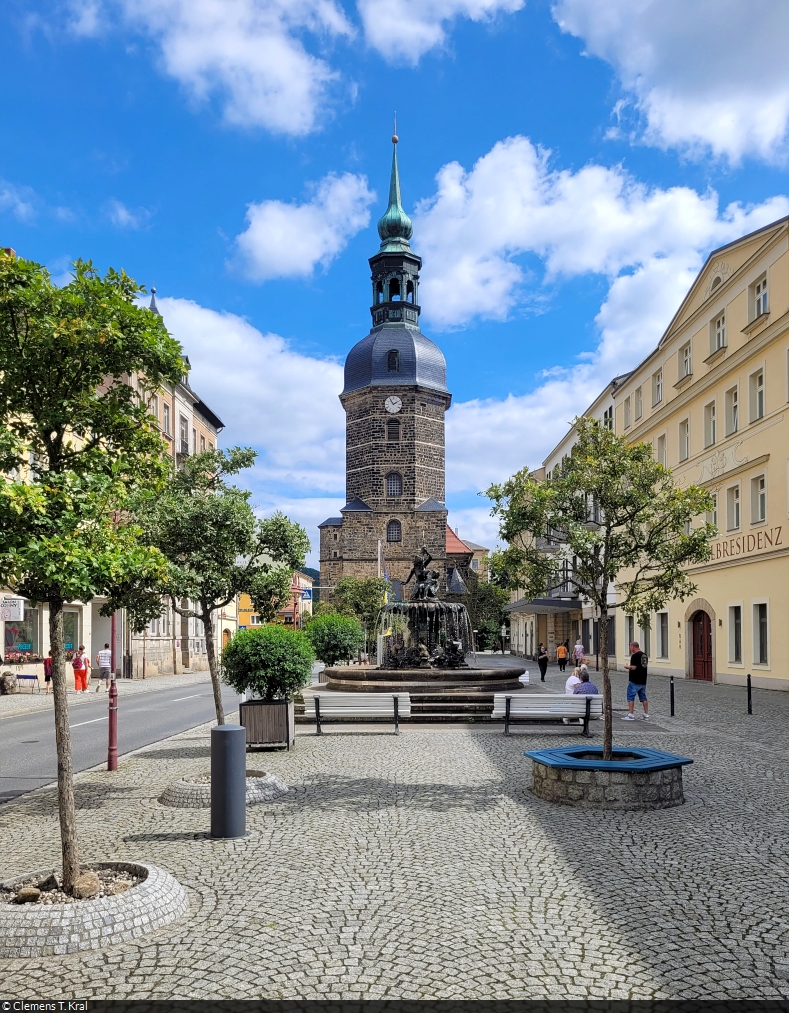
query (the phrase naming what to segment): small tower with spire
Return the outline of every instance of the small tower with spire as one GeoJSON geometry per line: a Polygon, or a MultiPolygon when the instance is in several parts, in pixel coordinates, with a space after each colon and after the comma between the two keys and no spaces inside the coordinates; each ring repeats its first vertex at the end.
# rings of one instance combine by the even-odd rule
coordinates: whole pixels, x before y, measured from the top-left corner
{"type": "Polygon", "coordinates": [[[379,251],[369,260],[373,291],[373,304],[371,308],[373,328],[393,323],[397,326],[418,327],[420,309],[418,301],[419,271],[422,261],[411,249],[409,243],[413,230],[411,220],[402,207],[397,151],[398,137],[395,131],[392,137],[393,151],[388,206],[377,227],[381,242],[379,251]]]}

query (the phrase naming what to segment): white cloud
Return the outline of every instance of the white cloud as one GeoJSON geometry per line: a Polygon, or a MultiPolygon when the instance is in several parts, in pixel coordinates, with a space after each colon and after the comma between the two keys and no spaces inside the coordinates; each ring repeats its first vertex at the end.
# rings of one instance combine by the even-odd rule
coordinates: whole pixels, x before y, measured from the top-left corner
{"type": "Polygon", "coordinates": [[[223,98],[225,120],[239,126],[262,126],[275,132],[298,136],[314,130],[318,114],[324,107],[329,87],[339,78],[326,61],[309,53],[303,41],[307,33],[321,40],[354,35],[341,7],[332,0],[105,0],[103,9],[96,0],[72,0],[72,31],[93,36],[102,29],[108,12],[119,10],[125,23],[157,40],[163,70],[182,84],[193,97],[201,102],[216,92],[223,98]]]}
{"type": "Polygon", "coordinates": [[[143,228],[147,225],[151,215],[150,211],[144,208],[131,209],[117,199],[111,199],[104,205],[104,213],[112,224],[117,228],[124,230],[138,230],[143,228]]]}
{"type": "Polygon", "coordinates": [[[772,161],[785,157],[789,114],[789,64],[786,59],[786,40],[789,35],[789,5],[771,0],[692,0],[556,0],[552,14],[563,30],[583,39],[587,53],[609,61],[645,122],[645,140],[662,147],[677,147],[698,158],[713,153],[734,163],[749,155],[772,161]]]}
{"type": "Polygon", "coordinates": [[[591,164],[575,172],[552,168],[548,153],[538,149],[525,137],[512,137],[498,143],[468,171],[455,161],[438,171],[436,196],[420,204],[415,215],[415,239],[425,261],[421,301],[430,320],[439,327],[459,326],[478,316],[503,320],[524,296],[525,275],[516,258],[527,253],[537,254],[544,261],[546,282],[595,272],[614,280],[624,271],[666,273],[660,261],[668,259],[675,267],[668,275],[674,279],[677,268],[692,270],[699,265],[701,253],[786,213],[787,201],[781,197],[749,210],[734,204],[721,212],[715,192],[700,194],[687,187],[647,187],[618,166],[612,168],[591,164]]]}
{"type": "Polygon", "coordinates": [[[238,315],[213,311],[186,299],[160,298],[158,304],[168,330],[181,342],[191,363],[190,385],[225,422],[222,444],[252,446],[260,451],[253,484],[265,483],[308,495],[320,492],[342,495],[344,483],[344,413],[337,397],[343,386],[342,366],[333,361],[305,356],[292,349],[281,336],[263,333],[238,315]]]}
{"type": "Polygon", "coordinates": [[[537,465],[562,436],[570,419],[585,408],[612,377],[633,367],[654,347],[710,250],[789,213],[789,200],[781,195],[748,209],[735,203],[721,210],[715,192],[701,194],[684,186],[666,190],[644,186],[619,167],[588,165],[574,173],[551,168],[547,153],[536,150],[527,138],[517,137],[499,143],[468,172],[456,162],[443,167],[437,175],[437,194],[418,208],[414,232],[425,261],[421,299],[428,320],[441,327],[456,327],[477,317],[504,319],[522,300],[540,298],[540,283],[527,289],[527,277],[515,258],[526,253],[537,254],[545,265],[545,281],[555,284],[565,278],[594,273],[608,278],[610,288],[596,319],[600,337],[598,346],[571,368],[555,370],[529,394],[453,405],[447,420],[447,479],[449,492],[482,488],[527,464],[537,465]]]}
{"type": "Polygon", "coordinates": [[[33,190],[28,187],[19,187],[5,180],[0,177],[0,213],[9,213],[19,221],[25,223],[31,221],[35,216],[35,206],[36,198],[33,190]]]}
{"type": "Polygon", "coordinates": [[[467,18],[476,22],[490,20],[500,13],[511,13],[523,8],[525,0],[358,0],[357,5],[363,22],[366,40],[389,61],[415,65],[425,53],[446,43],[447,24],[458,18],[467,18]]]}
{"type": "Polygon", "coordinates": [[[249,205],[246,216],[247,228],[237,238],[237,253],[242,271],[253,280],[260,281],[278,277],[310,276],[317,264],[325,266],[344,249],[350,239],[369,224],[371,204],[376,196],[368,187],[366,177],[346,173],[342,175],[329,174],[317,185],[313,199],[301,205],[272,200],[249,205]]]}

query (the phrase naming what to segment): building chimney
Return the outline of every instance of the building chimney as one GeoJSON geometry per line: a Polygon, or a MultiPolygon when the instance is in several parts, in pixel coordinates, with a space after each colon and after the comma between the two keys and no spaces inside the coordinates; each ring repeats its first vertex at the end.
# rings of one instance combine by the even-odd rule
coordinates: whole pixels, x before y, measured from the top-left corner
{"type": "Polygon", "coordinates": [[[3,252],[9,257],[14,258],[16,257],[16,253],[14,249],[9,247],[5,247],[7,248],[3,248],[3,252]]]}

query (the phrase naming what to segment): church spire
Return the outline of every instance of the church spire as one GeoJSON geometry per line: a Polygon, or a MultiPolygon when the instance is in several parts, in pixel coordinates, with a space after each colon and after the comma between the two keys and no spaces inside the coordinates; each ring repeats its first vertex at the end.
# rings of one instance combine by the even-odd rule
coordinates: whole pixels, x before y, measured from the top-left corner
{"type": "Polygon", "coordinates": [[[411,237],[413,229],[411,220],[402,207],[397,152],[398,136],[396,132],[396,118],[395,120],[395,131],[392,136],[393,154],[389,193],[389,204],[385,213],[378,222],[378,232],[381,239],[381,250],[395,252],[410,249],[408,241],[411,237]]]}

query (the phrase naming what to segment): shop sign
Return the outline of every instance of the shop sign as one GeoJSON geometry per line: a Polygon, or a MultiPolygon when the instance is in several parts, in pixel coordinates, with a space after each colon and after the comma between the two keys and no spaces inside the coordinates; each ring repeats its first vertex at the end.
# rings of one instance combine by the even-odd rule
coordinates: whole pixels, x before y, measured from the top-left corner
{"type": "Polygon", "coordinates": [[[0,618],[6,621],[24,621],[24,598],[18,598],[4,597],[0,603],[0,618]]]}
{"type": "Polygon", "coordinates": [[[737,557],[784,546],[783,526],[779,525],[771,528],[766,528],[750,534],[731,537],[712,544],[712,557],[714,561],[737,557]]]}

